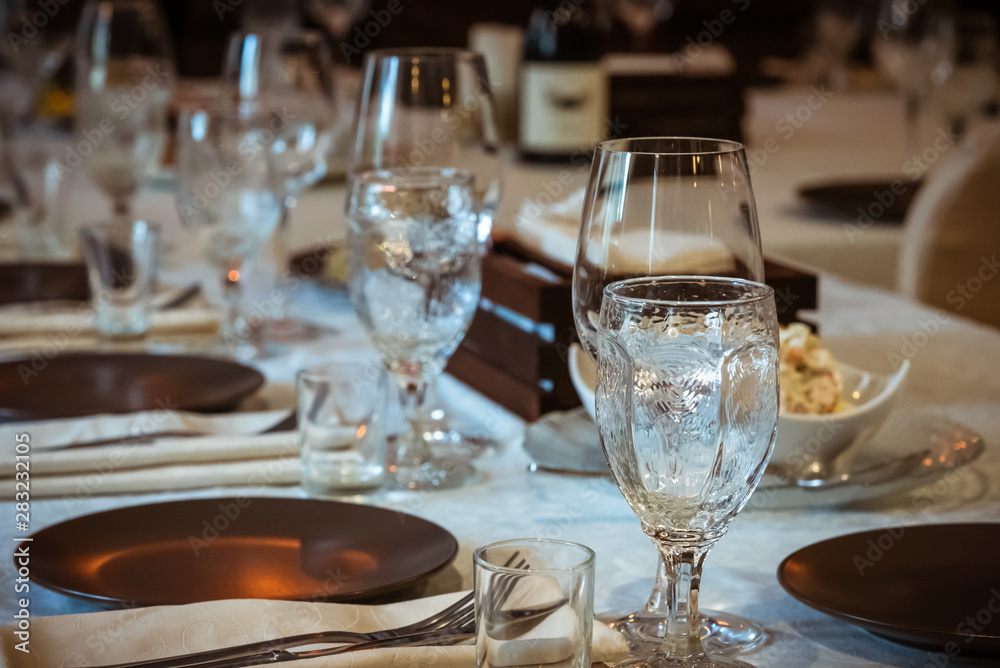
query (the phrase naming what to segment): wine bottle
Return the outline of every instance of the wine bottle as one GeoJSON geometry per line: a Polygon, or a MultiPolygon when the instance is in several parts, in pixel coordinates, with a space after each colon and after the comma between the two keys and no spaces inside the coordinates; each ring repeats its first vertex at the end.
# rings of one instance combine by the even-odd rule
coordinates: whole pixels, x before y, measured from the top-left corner
{"type": "Polygon", "coordinates": [[[522,159],[534,162],[560,162],[572,160],[576,155],[589,157],[593,145],[601,140],[607,114],[608,100],[607,81],[601,66],[598,38],[594,17],[593,0],[547,0],[533,11],[526,33],[521,75],[519,148],[522,159]]]}

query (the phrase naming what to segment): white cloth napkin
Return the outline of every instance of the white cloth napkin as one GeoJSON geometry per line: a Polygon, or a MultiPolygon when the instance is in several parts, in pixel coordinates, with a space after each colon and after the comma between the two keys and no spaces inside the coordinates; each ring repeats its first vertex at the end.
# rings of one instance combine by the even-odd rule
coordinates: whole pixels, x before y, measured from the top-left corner
{"type": "MultiPolygon", "coordinates": [[[[587,259],[596,266],[613,267],[618,274],[718,274],[735,269],[735,259],[720,240],[694,233],[657,231],[654,247],[650,245],[648,229],[637,228],[609,235],[609,244],[605,247],[593,247],[587,259]]],[[[575,263],[585,195],[585,190],[578,190],[563,200],[541,208],[534,200],[524,200],[517,216],[517,228],[520,241],[557,261],[569,266],[575,263]]],[[[638,202],[645,196],[652,206],[651,192],[637,187],[631,200],[635,210],[645,210],[638,202]]]]}
{"type": "MultiPolygon", "coordinates": [[[[303,633],[334,629],[364,632],[396,627],[420,620],[456,601],[463,593],[455,593],[381,606],[259,600],[225,600],[178,606],[163,606],[38,618],[32,619],[29,655],[14,649],[18,640],[11,627],[0,627],[4,657],[9,668],[61,667],[66,668],[142,661],[254,642],[303,633]]],[[[372,668],[394,665],[418,665],[460,668],[473,668],[476,664],[475,646],[464,646],[369,650],[300,661],[301,666],[372,668]]],[[[595,621],[592,654],[593,662],[617,662],[628,656],[628,647],[622,635],[595,621]]]]}
{"type": "Polygon", "coordinates": [[[238,485],[242,486],[296,484],[299,479],[298,438],[296,431],[257,435],[287,416],[287,410],[215,416],[163,410],[0,426],[0,445],[5,455],[0,462],[0,498],[13,498],[16,490],[14,448],[17,434],[29,434],[32,498],[84,495],[86,496],[155,491],[173,491],[212,486],[238,485]],[[187,430],[214,434],[206,437],[166,438],[144,443],[58,449],[62,444],[165,430],[187,430]]]}

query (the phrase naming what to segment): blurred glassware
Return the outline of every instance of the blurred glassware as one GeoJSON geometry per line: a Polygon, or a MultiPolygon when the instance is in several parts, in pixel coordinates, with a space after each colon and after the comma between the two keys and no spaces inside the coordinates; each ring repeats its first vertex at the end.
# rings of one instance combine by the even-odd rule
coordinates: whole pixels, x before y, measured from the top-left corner
{"type": "Polygon", "coordinates": [[[242,29],[248,32],[267,31],[272,30],[277,31],[297,28],[300,23],[297,8],[294,3],[287,2],[287,0],[243,0],[241,11],[239,16],[242,29]]]}
{"type": "Polygon", "coordinates": [[[280,131],[282,118],[279,114],[225,111],[188,110],[181,113],[178,122],[178,152],[177,157],[178,209],[182,223],[193,232],[195,240],[208,261],[219,270],[225,301],[221,332],[222,346],[239,358],[255,355],[259,352],[248,339],[250,334],[241,313],[240,291],[245,261],[259,251],[282,218],[285,187],[285,173],[277,164],[270,147],[274,133],[280,131]]]}
{"type": "Polygon", "coordinates": [[[811,83],[824,84],[835,90],[844,90],[847,86],[849,59],[859,41],[865,14],[866,3],[862,0],[818,0],[814,6],[813,29],[812,41],[805,57],[809,80],[811,83]]]}
{"type": "Polygon", "coordinates": [[[350,30],[360,18],[366,14],[371,8],[371,0],[301,0],[302,8],[310,18],[323,26],[337,42],[344,42],[350,30]]]}
{"type": "Polygon", "coordinates": [[[655,45],[651,43],[651,38],[658,25],[667,21],[673,16],[675,9],[675,3],[671,0],[612,0],[614,4],[614,14],[628,29],[633,39],[634,50],[641,51],[649,50],[655,45]]]}
{"type": "Polygon", "coordinates": [[[468,36],[469,48],[475,52],[482,53],[489,73],[490,83],[494,103],[499,140],[506,142],[517,142],[518,107],[518,100],[520,81],[520,69],[524,46],[524,30],[517,26],[498,23],[476,23],[470,27],[468,36]]]}
{"type": "Polygon", "coordinates": [[[996,18],[985,12],[963,12],[956,15],[955,52],[954,66],[951,75],[937,91],[935,98],[939,110],[948,121],[954,136],[961,136],[965,131],[970,119],[981,113],[990,102],[996,100],[997,92],[998,43],[996,18]]]}
{"type": "MultiPolygon", "coordinates": [[[[478,217],[478,236],[483,252],[487,246],[501,190],[501,162],[491,88],[483,55],[466,50],[456,49],[416,48],[370,51],[363,61],[364,81],[355,121],[349,176],[373,169],[413,170],[422,167],[454,168],[468,172],[474,176],[475,206],[478,217]]],[[[494,445],[489,439],[472,437],[469,432],[482,432],[478,427],[456,424],[440,405],[433,405],[436,381],[432,380],[426,414],[422,417],[428,437],[448,445],[457,453],[480,453],[494,445]]]]}
{"type": "Polygon", "coordinates": [[[449,452],[434,453],[421,422],[428,382],[442,373],[447,361],[465,336],[479,303],[481,276],[480,246],[477,237],[478,209],[472,177],[467,172],[451,169],[417,167],[410,169],[376,170],[354,174],[349,200],[350,298],[369,337],[396,381],[406,423],[398,437],[395,453],[390,450],[391,487],[414,491],[456,486],[473,472],[471,465],[449,452]]]}
{"type": "MultiPolygon", "coordinates": [[[[276,265],[279,288],[287,293],[287,273],[289,269],[288,229],[289,219],[303,191],[317,182],[326,174],[338,123],[331,58],[323,35],[317,32],[287,28],[257,32],[238,32],[230,37],[221,83],[223,103],[244,113],[278,113],[282,120],[280,131],[275,132],[270,148],[285,179],[284,214],[272,242],[272,257],[276,265]]],[[[262,338],[267,342],[288,343],[314,339],[320,331],[307,323],[292,319],[285,309],[290,300],[286,294],[285,299],[272,300],[280,309],[263,326],[262,338]]]]}
{"type": "Polygon", "coordinates": [[[159,157],[166,132],[166,111],[171,98],[175,77],[173,53],[166,20],[162,15],[159,4],[153,0],[88,0],[80,20],[76,44],[76,116],[78,132],[83,140],[77,148],[77,161],[86,163],[94,181],[111,200],[115,215],[128,219],[133,197],[140,187],[145,175],[159,157]]]}
{"type": "MultiPolygon", "coordinates": [[[[757,214],[744,147],[736,142],[699,138],[653,137],[604,141],[596,149],[586,194],[573,278],[573,313],[578,335],[587,354],[596,361],[598,349],[598,324],[607,284],[631,277],[678,275],[729,276],[763,282],[764,272],[757,214]]],[[[631,613],[609,612],[599,617],[626,635],[635,656],[653,653],[659,646],[666,630],[668,599],[665,569],[659,564],[651,595],[643,609],[631,613]]],[[[707,610],[703,622],[707,645],[717,652],[745,651],[758,645],[766,638],[762,628],[752,621],[707,610]]]]}
{"type": "Polygon", "coordinates": [[[911,149],[919,149],[921,107],[934,86],[939,86],[947,80],[953,70],[955,41],[954,17],[949,0],[882,0],[872,42],[872,52],[877,67],[884,76],[892,82],[905,98],[905,111],[911,149]]]}
{"type": "Polygon", "coordinates": [[[701,638],[705,627],[698,606],[703,562],[712,546],[723,536],[760,481],[773,446],[778,418],[778,325],[773,289],[760,283],[729,278],[669,276],[631,279],[611,284],[605,289],[599,324],[596,411],[601,440],[613,478],[661,555],[667,574],[667,620],[656,653],[635,656],[617,666],[653,668],[750,668],[748,663],[730,658],[707,656],[701,638]]]}
{"type": "Polygon", "coordinates": [[[143,221],[118,221],[84,226],[80,230],[81,249],[87,265],[95,327],[100,337],[115,340],[131,340],[144,337],[149,327],[154,309],[153,299],[157,285],[157,273],[160,245],[160,226],[143,221]]]}

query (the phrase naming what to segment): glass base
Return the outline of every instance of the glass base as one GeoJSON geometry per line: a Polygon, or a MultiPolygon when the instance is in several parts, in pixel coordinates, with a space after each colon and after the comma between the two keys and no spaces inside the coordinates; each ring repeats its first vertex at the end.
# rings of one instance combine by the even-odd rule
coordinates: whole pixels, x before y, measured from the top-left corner
{"type": "Polygon", "coordinates": [[[430,491],[457,487],[474,474],[475,470],[472,465],[465,461],[450,459],[434,458],[418,466],[394,466],[390,467],[391,474],[387,481],[386,489],[404,491],[430,491]]]}
{"type": "Polygon", "coordinates": [[[498,450],[498,444],[495,440],[487,438],[475,436],[450,427],[445,421],[429,420],[422,423],[423,431],[423,437],[433,451],[445,457],[463,459],[476,458],[488,452],[498,450]]]}
{"type": "MultiPolygon", "coordinates": [[[[725,655],[752,650],[760,646],[766,639],[766,634],[762,626],[752,621],[735,615],[709,610],[705,610],[701,618],[701,639],[704,650],[714,656],[725,655]]],[[[606,613],[597,616],[598,620],[624,635],[629,645],[632,658],[649,657],[659,650],[665,630],[665,618],[640,611],[625,615],[618,613],[606,613]]]]}
{"type": "Polygon", "coordinates": [[[729,657],[710,656],[704,655],[684,659],[672,658],[659,654],[647,657],[631,658],[616,664],[614,668],[754,668],[753,665],[740,660],[729,657]]]}

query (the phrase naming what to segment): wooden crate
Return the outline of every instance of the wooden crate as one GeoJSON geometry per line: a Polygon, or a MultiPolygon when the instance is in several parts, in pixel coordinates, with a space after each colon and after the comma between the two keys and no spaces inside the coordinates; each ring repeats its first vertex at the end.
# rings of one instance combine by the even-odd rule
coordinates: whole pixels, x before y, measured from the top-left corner
{"type": "MultiPolygon", "coordinates": [[[[535,420],[546,412],[571,408],[580,404],[570,379],[567,363],[569,345],[577,340],[571,305],[571,267],[554,261],[514,241],[497,241],[492,254],[484,259],[481,303],[469,332],[448,364],[447,371],[464,382],[527,420],[535,420]]],[[[798,311],[817,308],[817,282],[815,276],[773,261],[765,261],[766,282],[774,288],[781,323],[795,321],[798,311]]]]}

